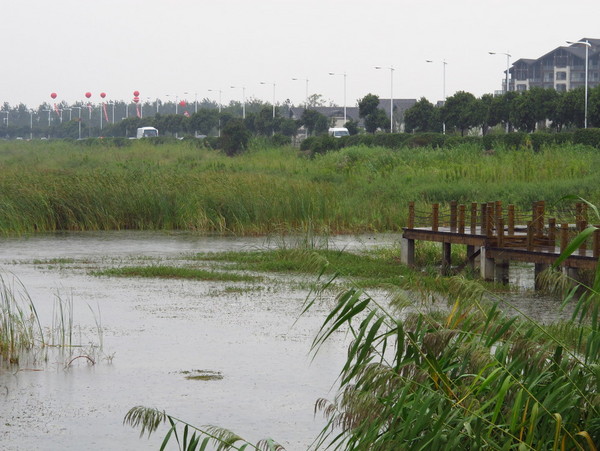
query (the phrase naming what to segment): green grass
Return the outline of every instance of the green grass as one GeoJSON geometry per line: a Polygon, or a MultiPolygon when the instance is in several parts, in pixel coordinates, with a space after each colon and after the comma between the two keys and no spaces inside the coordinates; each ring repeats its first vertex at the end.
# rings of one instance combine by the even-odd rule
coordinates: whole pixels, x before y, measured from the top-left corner
{"type": "Polygon", "coordinates": [[[600,169],[600,152],[584,146],[567,145],[546,148],[541,151],[496,149],[494,154],[485,154],[476,146],[467,144],[451,149],[388,149],[377,147],[353,147],[307,159],[291,147],[273,148],[253,146],[249,152],[233,158],[184,142],[166,143],[160,146],[138,141],[127,147],[85,146],[74,141],[17,142],[0,142],[0,234],[64,230],[117,230],[121,229],[166,230],[172,229],[244,235],[306,231],[329,233],[372,231],[397,231],[406,223],[408,201],[417,201],[417,209],[428,209],[431,202],[446,204],[453,199],[463,203],[499,200],[528,209],[533,201],[544,199],[551,206],[567,194],[579,195],[593,202],[600,200],[600,189],[596,175],[600,169]]]}
{"type": "Polygon", "coordinates": [[[183,279],[209,281],[248,282],[259,282],[261,277],[218,271],[212,271],[201,269],[169,266],[163,265],[153,265],[149,266],[138,266],[111,268],[92,272],[97,276],[128,277],[175,279],[183,279]]]}

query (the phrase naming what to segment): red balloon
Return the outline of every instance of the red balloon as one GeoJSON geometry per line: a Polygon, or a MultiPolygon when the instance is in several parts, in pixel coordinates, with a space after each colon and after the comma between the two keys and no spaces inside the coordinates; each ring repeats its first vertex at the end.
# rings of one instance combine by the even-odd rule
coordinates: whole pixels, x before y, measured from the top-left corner
{"type": "Polygon", "coordinates": [[[89,99],[92,95],[91,92],[86,92],[85,95],[85,97],[89,99]]]}
{"type": "Polygon", "coordinates": [[[183,107],[187,106],[186,105],[186,102],[183,100],[179,102],[179,105],[183,107]]]}
{"type": "Polygon", "coordinates": [[[102,92],[100,95],[101,98],[105,98],[106,97],[106,93],[102,92]]]}
{"type": "Polygon", "coordinates": [[[52,99],[56,99],[57,95],[54,91],[53,93],[50,94],[52,95],[50,95],[52,99]]]}
{"type": "Polygon", "coordinates": [[[139,98],[138,96],[135,96],[133,99],[134,102],[137,103],[138,103],[140,99],[139,98]]]}
{"type": "Polygon", "coordinates": [[[138,92],[140,91],[135,90],[133,93],[134,97],[138,97],[140,93],[138,92]]]}

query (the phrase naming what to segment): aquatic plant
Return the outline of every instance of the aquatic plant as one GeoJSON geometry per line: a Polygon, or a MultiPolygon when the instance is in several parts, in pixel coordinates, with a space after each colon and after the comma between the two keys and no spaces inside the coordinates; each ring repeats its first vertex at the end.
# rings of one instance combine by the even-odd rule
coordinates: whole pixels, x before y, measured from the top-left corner
{"type": "Polygon", "coordinates": [[[141,430],[140,437],[147,432],[149,437],[162,423],[167,423],[171,426],[166,434],[160,448],[163,451],[173,436],[180,450],[193,451],[199,451],[206,450],[208,445],[213,444],[219,450],[254,450],[277,451],[285,449],[272,439],[264,439],[255,444],[249,442],[238,435],[226,429],[213,426],[196,427],[163,411],[153,408],[138,406],[129,410],[124,419],[124,423],[141,430]],[[178,426],[183,426],[183,430],[180,434],[178,426]]]}
{"type": "Polygon", "coordinates": [[[4,360],[12,363],[18,363],[19,353],[23,350],[32,348],[38,339],[42,347],[44,344],[44,338],[38,315],[33,302],[22,283],[17,278],[13,278],[11,283],[5,279],[3,275],[0,275],[0,361],[4,360]]]}

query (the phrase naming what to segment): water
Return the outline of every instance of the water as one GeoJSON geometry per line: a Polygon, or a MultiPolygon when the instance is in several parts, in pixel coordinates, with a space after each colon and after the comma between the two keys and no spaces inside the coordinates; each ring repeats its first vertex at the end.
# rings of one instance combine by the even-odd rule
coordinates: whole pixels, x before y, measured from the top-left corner
{"type": "MultiPolygon", "coordinates": [[[[88,271],[97,267],[130,264],[138,258],[176,259],[187,253],[264,248],[285,243],[257,238],[201,237],[183,233],[112,232],[108,233],[70,233],[0,240],[0,267],[6,280],[16,277],[21,280],[35,304],[46,328],[51,325],[57,295],[74,300],[75,341],[84,345],[69,356],[50,351],[46,363],[37,354],[37,360],[23,361],[19,373],[0,370],[0,445],[5,450],[30,449],[61,450],[158,449],[167,428],[160,429],[149,439],[139,439],[139,431],[122,424],[125,413],[134,406],[156,407],[195,425],[214,424],[231,429],[252,442],[272,436],[289,450],[306,450],[325,422],[320,416],[313,417],[314,402],[320,397],[333,398],[333,387],[346,352],[345,336],[335,336],[312,361],[310,346],[329,306],[327,302],[298,319],[306,294],[271,275],[265,285],[168,280],[93,277],[88,271]],[[189,380],[184,376],[195,371],[214,371],[223,376],[220,380],[189,380]],[[92,355],[99,361],[93,366],[81,358],[68,365],[70,359],[79,355],[92,355]],[[89,345],[100,341],[98,323],[102,329],[102,354],[89,345]],[[52,259],[72,259],[61,265],[52,259]]],[[[395,243],[397,235],[335,237],[328,243],[332,247],[356,250],[395,243]]]]}
{"type": "MultiPolygon", "coordinates": [[[[320,397],[332,399],[335,393],[333,389],[346,352],[347,337],[337,333],[312,361],[310,345],[332,303],[328,300],[298,319],[307,293],[279,275],[267,275],[264,284],[97,277],[89,274],[91,269],[131,264],[147,259],[177,262],[183,255],[198,252],[246,250],[293,244],[294,238],[269,240],[262,238],[201,237],[184,233],[106,232],[100,233],[69,233],[0,240],[0,269],[7,280],[18,276],[34,301],[45,326],[51,326],[56,295],[74,300],[75,341],[84,345],[66,356],[50,351],[46,363],[37,355],[37,360],[23,361],[19,372],[15,373],[0,369],[0,448],[8,450],[33,449],[56,450],[159,449],[166,427],[149,438],[139,438],[139,431],[122,424],[125,413],[136,405],[159,408],[194,425],[214,424],[231,429],[252,442],[268,436],[280,441],[289,451],[307,449],[324,424],[322,417],[313,415],[314,403],[320,397]],[[218,380],[188,380],[186,374],[209,370],[223,376],[218,380]],[[72,357],[90,354],[99,361],[91,366],[82,357],[67,365],[72,357]],[[89,345],[99,342],[98,323],[102,329],[102,354],[89,345]]],[[[530,294],[509,295],[509,300],[538,320],[549,321],[558,317],[559,301],[530,294]]],[[[341,236],[329,239],[329,248],[356,250],[395,244],[400,236],[390,235],[341,236]]],[[[510,282],[528,290],[533,287],[533,269],[522,265],[511,267],[510,282]]],[[[313,281],[315,276],[306,276],[305,280],[313,281]]]]}

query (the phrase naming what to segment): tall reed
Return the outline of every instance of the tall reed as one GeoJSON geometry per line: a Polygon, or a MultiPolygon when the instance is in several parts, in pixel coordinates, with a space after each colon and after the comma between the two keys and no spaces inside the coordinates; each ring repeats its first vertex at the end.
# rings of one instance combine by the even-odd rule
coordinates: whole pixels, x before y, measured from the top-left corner
{"type": "Polygon", "coordinates": [[[184,142],[159,145],[137,142],[128,147],[85,147],[71,142],[21,143],[0,142],[0,234],[64,230],[171,229],[240,234],[264,234],[279,231],[314,231],[327,233],[399,230],[405,223],[407,203],[414,200],[419,204],[500,200],[525,208],[533,201],[543,199],[552,204],[569,192],[596,201],[600,192],[595,176],[600,169],[600,155],[591,148],[572,145],[549,147],[540,152],[497,149],[494,154],[484,154],[475,146],[467,144],[451,149],[389,149],[365,146],[348,148],[307,159],[291,148],[255,148],[234,158],[184,142]]]}

